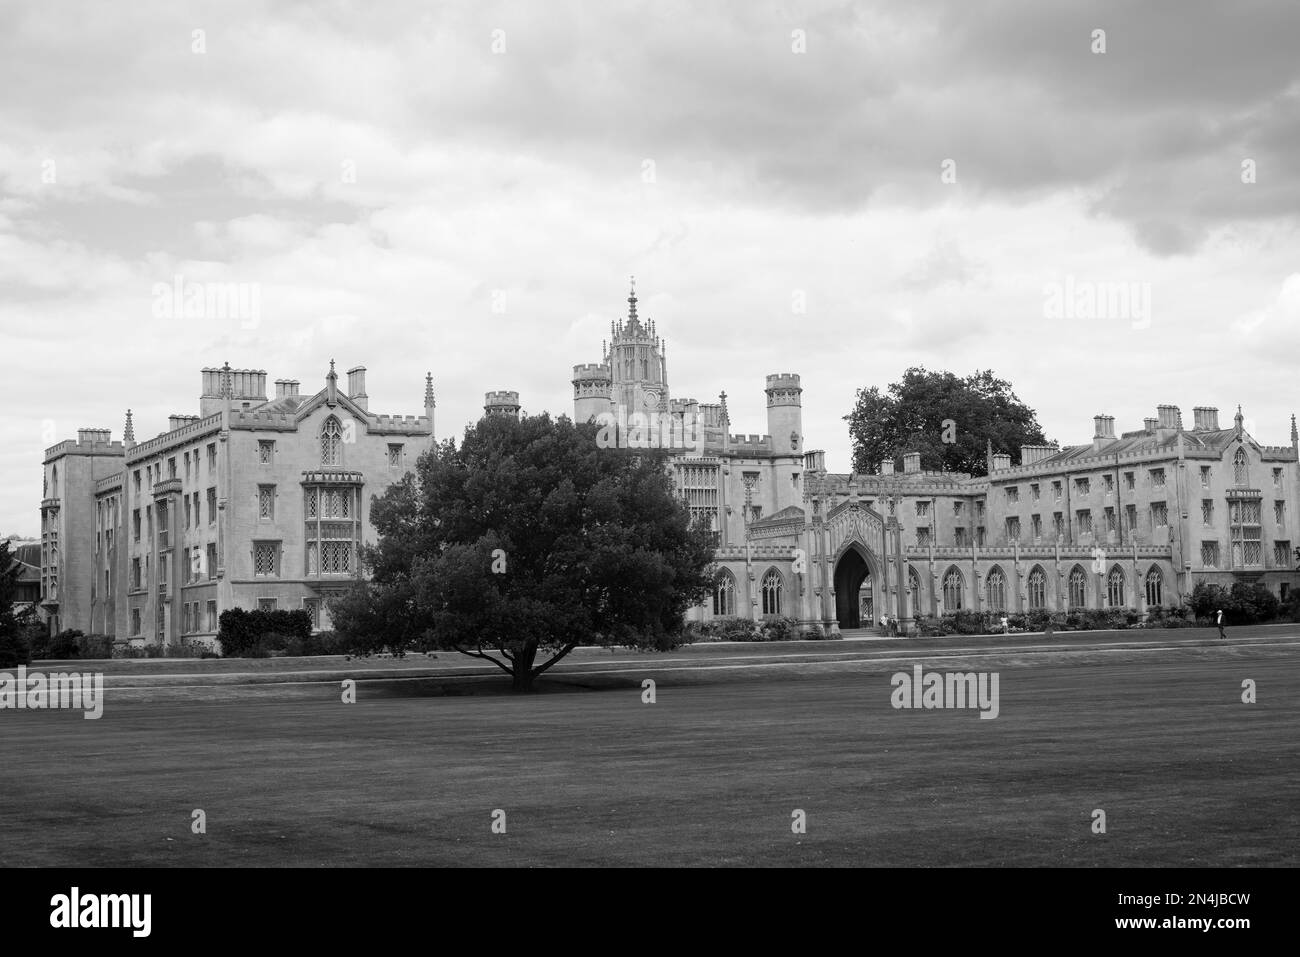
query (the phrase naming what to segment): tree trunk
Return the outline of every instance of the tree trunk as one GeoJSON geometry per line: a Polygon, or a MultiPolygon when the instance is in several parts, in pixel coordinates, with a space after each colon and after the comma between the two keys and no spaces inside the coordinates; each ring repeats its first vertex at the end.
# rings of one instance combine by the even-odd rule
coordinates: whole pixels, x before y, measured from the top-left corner
{"type": "Polygon", "coordinates": [[[515,654],[513,665],[513,674],[512,691],[519,693],[527,693],[534,691],[534,680],[536,673],[534,666],[538,648],[537,641],[528,641],[523,644],[515,654]]]}

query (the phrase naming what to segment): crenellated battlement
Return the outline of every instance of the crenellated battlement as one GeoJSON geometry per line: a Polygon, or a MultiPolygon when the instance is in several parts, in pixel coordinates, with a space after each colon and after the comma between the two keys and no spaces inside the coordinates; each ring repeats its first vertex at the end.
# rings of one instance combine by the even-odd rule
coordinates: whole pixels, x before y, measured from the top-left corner
{"type": "Polygon", "coordinates": [[[45,449],[45,462],[65,454],[98,455],[115,455],[124,454],[125,450],[123,443],[118,440],[111,440],[111,432],[107,429],[78,429],[78,439],[67,439],[45,449]]]}
{"type": "Polygon", "coordinates": [[[789,373],[778,373],[766,375],[766,390],[778,389],[787,390],[797,390],[801,391],[801,380],[799,374],[789,373]]]}
{"type": "Polygon", "coordinates": [[[121,488],[125,472],[118,472],[100,479],[96,480],[94,490],[96,495],[113,491],[121,488]]]}
{"type": "Polygon", "coordinates": [[[196,419],[176,429],[165,432],[151,439],[136,444],[129,452],[127,457],[129,461],[137,461],[164,450],[174,445],[190,441],[202,434],[219,430],[221,423],[221,413],[216,413],[206,417],[196,419]]]}
{"type": "Polygon", "coordinates": [[[612,376],[611,367],[605,363],[587,363],[573,366],[573,376],[575,380],[609,380],[612,376]]]}

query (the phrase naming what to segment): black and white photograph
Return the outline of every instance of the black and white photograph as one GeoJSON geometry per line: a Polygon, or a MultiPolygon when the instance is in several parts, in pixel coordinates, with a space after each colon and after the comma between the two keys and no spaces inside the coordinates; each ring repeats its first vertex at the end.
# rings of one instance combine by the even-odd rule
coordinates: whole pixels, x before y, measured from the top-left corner
{"type": "MultiPolygon", "coordinates": [[[[718,0],[174,0],[8,0],[0,4],[0,330],[6,409],[0,429],[0,879],[36,895],[11,915],[53,941],[201,940],[216,900],[246,886],[257,909],[319,909],[321,891],[363,892],[387,870],[537,870],[608,870],[856,870],[896,891],[870,906],[923,922],[934,910],[901,886],[1006,896],[1082,883],[1039,908],[987,912],[1017,934],[1036,911],[1063,933],[1236,944],[1263,930],[1258,882],[1300,863],[1300,10],[1285,0],[718,0]]],[[[683,909],[731,897],[784,907],[788,894],[708,878],[679,891],[683,909]]],[[[450,921],[440,875],[429,874],[429,905],[450,921]]]]}

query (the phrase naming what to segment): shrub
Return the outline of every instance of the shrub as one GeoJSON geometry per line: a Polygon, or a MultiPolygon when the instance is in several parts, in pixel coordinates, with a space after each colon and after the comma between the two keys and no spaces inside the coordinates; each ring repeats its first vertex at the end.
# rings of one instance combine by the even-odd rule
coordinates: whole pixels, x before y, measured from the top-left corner
{"type": "Polygon", "coordinates": [[[718,636],[716,640],[725,641],[752,641],[759,640],[759,630],[757,624],[750,620],[734,617],[723,617],[713,619],[714,633],[718,636]]]}
{"type": "Polygon", "coordinates": [[[111,658],[113,654],[114,638],[109,635],[98,634],[83,636],[76,641],[78,653],[76,657],[87,659],[104,659],[111,658]]]}
{"type": "Polygon", "coordinates": [[[31,644],[25,629],[18,627],[0,630],[0,668],[7,668],[30,664],[32,659],[31,652],[31,644]]]}
{"type": "Polygon", "coordinates": [[[936,637],[945,634],[944,628],[944,624],[940,619],[930,615],[925,615],[916,617],[916,626],[918,635],[922,637],[936,637]]]}
{"type": "Polygon", "coordinates": [[[220,656],[213,652],[204,644],[199,642],[190,642],[183,640],[167,646],[165,650],[165,656],[172,658],[181,658],[198,659],[207,657],[216,658],[220,656]]]}
{"type": "Polygon", "coordinates": [[[800,640],[831,640],[836,637],[826,632],[821,624],[813,624],[800,629],[799,636],[800,640]]]}
{"type": "Polygon", "coordinates": [[[307,642],[311,636],[311,616],[306,610],[249,611],[238,607],[220,613],[218,637],[224,657],[266,657],[271,650],[283,650],[288,639],[297,638],[307,642]],[[265,644],[264,639],[269,636],[277,636],[271,639],[277,647],[265,644]]]}
{"type": "Polygon", "coordinates": [[[794,640],[798,635],[798,623],[796,619],[789,617],[781,616],[767,619],[761,624],[759,641],[785,641],[794,640]]]}
{"type": "Polygon", "coordinates": [[[32,645],[32,657],[38,659],[69,660],[78,657],[78,639],[83,638],[85,633],[76,629],[66,629],[52,636],[44,636],[32,645]]]}
{"type": "Polygon", "coordinates": [[[314,654],[323,655],[341,655],[353,653],[353,649],[349,640],[344,636],[333,630],[319,632],[311,637],[317,649],[314,654]]]}

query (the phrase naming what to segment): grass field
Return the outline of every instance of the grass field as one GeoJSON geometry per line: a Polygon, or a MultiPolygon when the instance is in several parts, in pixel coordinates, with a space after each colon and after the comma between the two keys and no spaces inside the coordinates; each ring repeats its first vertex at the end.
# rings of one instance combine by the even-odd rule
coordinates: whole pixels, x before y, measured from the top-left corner
{"type": "Polygon", "coordinates": [[[895,711],[890,704],[892,663],[824,665],[819,673],[766,673],[746,679],[659,688],[656,704],[642,704],[640,688],[517,696],[361,698],[350,706],[331,698],[112,702],[97,722],[70,712],[0,712],[0,820],[4,820],[3,865],[341,866],[346,865],[1079,865],[1295,865],[1300,862],[1300,649],[1221,648],[1000,667],[1000,717],[981,721],[974,711],[895,711]],[[1240,701],[1244,677],[1259,682],[1258,703],[1240,701]],[[206,811],[207,834],[191,834],[191,811],[206,811]],[[1107,834],[1089,829],[1095,808],[1107,811],[1107,834]],[[793,810],[807,812],[807,834],[791,833],[793,810]],[[491,833],[493,810],[506,811],[506,834],[491,833]]]}

